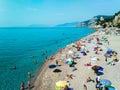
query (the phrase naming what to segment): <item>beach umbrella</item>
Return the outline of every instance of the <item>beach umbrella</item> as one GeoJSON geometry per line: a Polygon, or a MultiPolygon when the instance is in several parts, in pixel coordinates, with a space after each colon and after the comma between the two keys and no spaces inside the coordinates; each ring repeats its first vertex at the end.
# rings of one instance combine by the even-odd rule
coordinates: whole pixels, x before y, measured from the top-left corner
{"type": "Polygon", "coordinates": [[[94,50],[95,52],[98,48],[96,45],[94,48],[94,50]]]}
{"type": "Polygon", "coordinates": [[[105,88],[107,88],[109,90],[116,90],[116,88],[112,86],[105,86],[105,88]]]}
{"type": "Polygon", "coordinates": [[[52,64],[53,65],[49,65],[50,70],[51,69],[56,67],[56,65],[52,64]]]}
{"type": "Polygon", "coordinates": [[[96,57],[92,57],[91,60],[97,60],[97,58],[96,57]]]}
{"type": "Polygon", "coordinates": [[[71,65],[73,63],[71,61],[67,61],[66,64],[71,65]]]}
{"type": "Polygon", "coordinates": [[[104,56],[107,57],[110,55],[106,53],[105,52],[104,56]]]}
{"type": "Polygon", "coordinates": [[[58,73],[59,72],[63,72],[59,69],[56,69],[52,71],[58,73]]]}
{"type": "Polygon", "coordinates": [[[66,54],[61,54],[62,57],[66,57],[66,54]]]}
{"type": "Polygon", "coordinates": [[[77,57],[80,55],[76,53],[73,55],[77,57]]]}
{"type": "Polygon", "coordinates": [[[97,65],[97,58],[96,57],[92,57],[91,60],[91,64],[93,65],[97,65]]]}
{"type": "Polygon", "coordinates": [[[67,61],[72,61],[73,59],[72,58],[68,58],[67,61]]]}
{"type": "Polygon", "coordinates": [[[107,54],[111,54],[113,51],[109,48],[107,46],[107,54]]]}
{"type": "Polygon", "coordinates": [[[103,86],[110,86],[112,84],[110,80],[105,79],[101,79],[100,82],[103,86]]]}
{"type": "Polygon", "coordinates": [[[73,54],[73,51],[71,50],[68,51],[69,54],[73,54]]]}
{"type": "Polygon", "coordinates": [[[56,86],[59,87],[64,87],[68,84],[67,83],[66,81],[58,81],[57,83],[56,81],[56,86]]]}

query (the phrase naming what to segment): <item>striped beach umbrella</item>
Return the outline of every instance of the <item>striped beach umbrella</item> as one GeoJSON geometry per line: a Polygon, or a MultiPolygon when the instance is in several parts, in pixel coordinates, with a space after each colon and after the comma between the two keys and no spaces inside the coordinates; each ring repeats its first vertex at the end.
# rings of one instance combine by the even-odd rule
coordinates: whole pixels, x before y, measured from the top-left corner
{"type": "Polygon", "coordinates": [[[71,61],[67,61],[66,64],[71,65],[73,63],[71,61]]]}

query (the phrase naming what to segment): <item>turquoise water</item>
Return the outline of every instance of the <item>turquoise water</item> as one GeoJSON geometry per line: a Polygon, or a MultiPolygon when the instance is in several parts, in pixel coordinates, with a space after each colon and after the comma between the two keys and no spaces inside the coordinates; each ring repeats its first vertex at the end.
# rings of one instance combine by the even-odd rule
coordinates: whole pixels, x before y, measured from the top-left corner
{"type": "Polygon", "coordinates": [[[32,76],[35,76],[35,74],[38,69],[43,63],[46,56],[48,57],[51,55],[55,54],[59,48],[62,48],[66,46],[66,45],[76,41],[83,37],[84,37],[94,32],[94,30],[86,28],[0,28],[0,90],[19,90],[21,82],[23,81],[26,83],[28,79],[27,77],[27,73],[29,70],[32,74],[32,76]],[[10,69],[10,67],[14,67],[12,66],[16,66],[16,70],[10,69]],[[42,52],[46,52],[44,57],[41,54],[42,52]],[[38,64],[34,64],[33,62],[37,60],[38,64]],[[35,58],[31,58],[31,56],[36,56],[35,58]]]}

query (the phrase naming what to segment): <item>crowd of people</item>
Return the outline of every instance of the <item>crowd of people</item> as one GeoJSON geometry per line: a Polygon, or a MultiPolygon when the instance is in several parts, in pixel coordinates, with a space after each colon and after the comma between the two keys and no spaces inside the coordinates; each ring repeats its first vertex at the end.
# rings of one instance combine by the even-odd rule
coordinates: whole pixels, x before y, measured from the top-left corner
{"type": "MultiPolygon", "coordinates": [[[[63,57],[65,58],[63,59],[67,61],[70,57],[72,59],[68,61],[72,62],[73,63],[69,64],[69,67],[73,67],[73,70],[71,71],[76,71],[77,69],[76,65],[75,67],[76,64],[74,63],[76,59],[80,59],[81,58],[76,58],[81,56],[80,55],[81,53],[84,57],[85,56],[90,52],[92,52],[89,49],[89,48],[86,43],[94,43],[94,45],[93,50],[94,54],[98,54],[99,56],[99,52],[106,52],[104,56],[105,56],[105,63],[106,61],[108,66],[109,64],[113,66],[116,64],[114,63],[118,61],[117,54],[119,54],[115,51],[109,48],[110,43],[109,42],[107,38],[107,36],[104,42],[102,39],[104,37],[99,35],[94,35],[92,36],[87,37],[89,38],[85,38],[79,41],[78,41],[71,46],[67,48],[66,52],[64,52],[66,54],[65,56],[67,57],[63,57]],[[108,49],[106,50],[102,50],[104,49],[100,46],[103,45],[108,49]],[[113,59],[111,62],[107,62],[109,61],[106,59],[110,58],[113,59]],[[104,45],[108,44],[107,45],[107,46],[104,45]],[[76,55],[78,56],[76,57],[75,57],[76,55]],[[93,41],[95,42],[92,42],[93,41]]],[[[96,75],[96,82],[95,86],[96,90],[103,90],[103,87],[104,89],[105,90],[106,90],[108,89],[104,87],[103,86],[100,81],[101,79],[100,75],[101,75],[105,74],[103,72],[104,68],[103,67],[99,67],[99,70],[98,68],[93,70],[96,72],[94,72],[96,75]]],[[[92,77],[88,77],[86,81],[86,83],[91,82],[95,83],[95,80],[93,79],[90,78],[92,77]]],[[[86,64],[85,65],[85,66],[89,66],[90,67],[94,66],[98,67],[98,65],[94,65],[90,62],[86,64]]],[[[71,79],[73,79],[73,74],[68,74],[66,75],[69,81],[70,78],[71,79]]],[[[85,83],[83,86],[84,90],[87,90],[87,86],[85,83]]],[[[95,59],[98,61],[100,61],[100,59],[98,58],[95,59]]],[[[61,50],[60,54],[62,54],[63,53],[62,50],[61,50]]],[[[57,60],[56,64],[57,64],[60,62],[57,60]]],[[[68,89],[61,89],[64,90],[70,90],[68,89]]]]}

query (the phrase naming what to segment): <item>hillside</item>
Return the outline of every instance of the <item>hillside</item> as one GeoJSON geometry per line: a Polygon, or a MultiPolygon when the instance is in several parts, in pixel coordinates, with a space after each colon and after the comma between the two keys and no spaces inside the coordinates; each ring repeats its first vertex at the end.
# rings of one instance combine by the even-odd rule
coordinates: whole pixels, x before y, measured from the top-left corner
{"type": "Polygon", "coordinates": [[[91,19],[85,21],[79,22],[78,21],[76,22],[67,23],[61,24],[56,25],[55,27],[87,27],[94,28],[94,27],[98,21],[99,21],[101,17],[106,18],[106,19],[111,17],[113,16],[101,15],[97,15],[99,16],[95,16],[91,19]]]}
{"type": "Polygon", "coordinates": [[[80,22],[70,22],[72,23],[69,23],[59,24],[54,27],[75,27],[77,23],[78,24],[80,22]]]}
{"type": "Polygon", "coordinates": [[[97,15],[99,16],[94,16],[93,18],[86,21],[81,22],[76,25],[76,27],[91,27],[91,28],[95,26],[98,21],[99,21],[101,17],[106,18],[106,19],[111,17],[113,16],[101,15],[97,15]]]}
{"type": "Polygon", "coordinates": [[[111,26],[115,27],[119,27],[120,29],[120,11],[116,13],[111,17],[107,18],[101,17],[100,21],[99,19],[98,22],[97,21],[96,25],[99,25],[103,27],[103,28],[107,27],[111,27],[111,26]]]}

